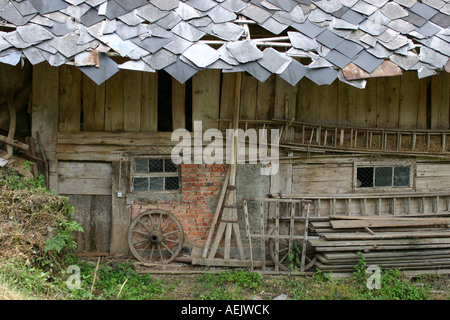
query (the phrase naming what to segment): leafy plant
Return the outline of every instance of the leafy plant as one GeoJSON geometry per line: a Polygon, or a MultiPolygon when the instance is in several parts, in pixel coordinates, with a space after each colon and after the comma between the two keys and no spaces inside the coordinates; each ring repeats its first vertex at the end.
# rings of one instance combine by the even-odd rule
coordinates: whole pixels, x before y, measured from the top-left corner
{"type": "Polygon", "coordinates": [[[197,288],[200,293],[199,299],[206,300],[216,300],[239,299],[244,291],[254,292],[262,286],[262,278],[258,273],[250,272],[239,269],[214,273],[207,273],[203,275],[200,278],[198,282],[199,287],[197,288]]]}
{"type": "MultiPolygon", "coordinates": [[[[45,181],[45,177],[42,173],[36,177],[32,176],[28,178],[18,172],[18,171],[11,168],[3,168],[3,180],[0,184],[4,183],[11,190],[35,190],[44,191],[46,190],[45,181]]],[[[26,174],[31,172],[31,168],[34,163],[30,161],[25,161],[22,168],[22,172],[26,174]]]]}
{"type": "Polygon", "coordinates": [[[366,287],[367,275],[367,264],[364,257],[359,252],[360,258],[354,268],[353,278],[356,280],[360,287],[360,289],[363,293],[363,297],[367,299],[394,300],[419,300],[426,299],[428,294],[426,289],[417,287],[416,285],[401,275],[400,269],[391,269],[381,270],[380,279],[380,289],[369,289],[366,287]]]}

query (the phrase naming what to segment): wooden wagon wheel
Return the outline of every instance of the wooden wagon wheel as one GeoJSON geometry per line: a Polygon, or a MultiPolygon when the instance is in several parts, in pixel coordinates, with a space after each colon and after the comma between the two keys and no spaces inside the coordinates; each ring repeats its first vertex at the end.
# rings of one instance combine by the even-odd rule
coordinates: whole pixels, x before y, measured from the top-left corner
{"type": "Polygon", "coordinates": [[[129,228],[128,239],[130,249],[135,258],[144,263],[168,263],[173,261],[179,254],[182,249],[184,240],[184,231],[179,221],[172,214],[162,210],[149,210],[142,213],[134,219],[129,228]]]}
{"type": "MultiPolygon", "coordinates": [[[[283,271],[287,271],[291,270],[292,266],[296,267],[300,267],[301,256],[302,248],[302,240],[295,239],[291,245],[289,245],[289,239],[285,238],[279,238],[278,253],[278,257],[276,254],[276,239],[270,237],[268,244],[269,253],[271,258],[273,262],[279,269],[283,271]]],[[[289,235],[289,222],[280,222],[279,229],[279,235],[285,236],[289,235]]],[[[315,260],[314,256],[312,256],[307,252],[306,258],[306,262],[304,271],[308,270],[314,266],[315,260]]],[[[276,230],[273,227],[269,234],[274,235],[276,230]]]]}

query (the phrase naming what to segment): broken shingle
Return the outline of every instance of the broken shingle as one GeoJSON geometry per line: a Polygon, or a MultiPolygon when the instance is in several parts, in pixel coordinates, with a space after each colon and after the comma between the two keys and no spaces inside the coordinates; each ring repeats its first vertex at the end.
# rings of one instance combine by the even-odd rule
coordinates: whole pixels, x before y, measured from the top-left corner
{"type": "Polygon", "coordinates": [[[364,47],[360,45],[355,42],[347,40],[344,40],[335,47],[334,49],[345,55],[350,58],[352,58],[356,56],[360,51],[364,49],[364,47]]]}
{"type": "Polygon", "coordinates": [[[239,66],[259,81],[264,82],[273,74],[270,72],[262,66],[256,61],[251,61],[253,62],[244,63],[239,66]]]}
{"type": "Polygon", "coordinates": [[[212,27],[212,33],[218,37],[224,40],[229,41],[238,41],[244,33],[245,29],[241,26],[235,25],[237,24],[226,22],[228,23],[216,24],[212,27]]]}
{"type": "Polygon", "coordinates": [[[394,2],[389,2],[385,4],[381,10],[386,16],[393,20],[405,17],[408,15],[408,12],[405,10],[398,4],[394,2]]]}
{"type": "Polygon", "coordinates": [[[409,10],[418,15],[422,17],[427,20],[431,19],[438,11],[435,9],[425,4],[418,2],[417,2],[410,8],[409,9],[409,10]]]}
{"type": "Polygon", "coordinates": [[[306,51],[312,51],[317,50],[318,46],[318,44],[316,40],[306,36],[301,33],[297,32],[288,32],[288,35],[291,43],[295,48],[300,49],[306,51]]]}
{"type": "Polygon", "coordinates": [[[292,58],[285,55],[272,48],[266,48],[263,52],[263,57],[257,61],[259,64],[272,73],[279,74],[283,73],[284,71],[292,61],[292,58]]]}
{"type": "Polygon", "coordinates": [[[200,43],[196,43],[198,44],[194,44],[184,51],[182,55],[193,63],[200,68],[205,68],[219,59],[219,55],[215,49],[206,44],[200,43]]]}
{"type": "Polygon", "coordinates": [[[291,62],[284,71],[280,75],[280,77],[293,86],[295,85],[308,73],[309,69],[305,66],[299,62],[293,59],[292,60],[291,62]]]}
{"type": "Polygon", "coordinates": [[[163,11],[159,9],[150,3],[146,5],[136,9],[136,14],[142,18],[152,23],[164,17],[170,13],[167,11],[163,11]]]}
{"type": "Polygon", "coordinates": [[[173,33],[189,41],[197,41],[201,39],[205,34],[205,32],[199,30],[188,23],[183,21],[182,21],[176,25],[172,30],[173,33]]]}
{"type": "Polygon", "coordinates": [[[100,54],[99,59],[99,67],[91,66],[78,67],[81,71],[98,85],[100,85],[110,78],[119,71],[118,65],[112,59],[108,57],[104,54],[100,54]]]}
{"type": "Polygon", "coordinates": [[[331,50],[325,57],[325,59],[329,61],[335,65],[342,69],[352,61],[352,59],[343,54],[336,50],[331,50]]]}
{"type": "Polygon", "coordinates": [[[314,82],[318,85],[329,85],[334,82],[334,81],[338,76],[338,71],[335,70],[331,68],[318,68],[316,69],[311,69],[306,75],[307,78],[314,82]]]}
{"type": "Polygon", "coordinates": [[[37,9],[39,13],[43,15],[49,13],[61,10],[67,8],[69,4],[66,2],[62,0],[54,0],[50,1],[46,0],[29,0],[29,2],[33,5],[35,9],[37,9]]]}
{"type": "Polygon", "coordinates": [[[332,49],[338,45],[338,44],[344,40],[344,39],[338,36],[334,33],[328,30],[326,30],[319,35],[316,38],[317,41],[329,48],[332,49]]]}
{"type": "Polygon", "coordinates": [[[164,70],[170,74],[175,79],[182,84],[184,83],[194,75],[198,70],[185,63],[179,59],[177,59],[177,61],[164,68],[164,70]]]}
{"type": "Polygon", "coordinates": [[[414,53],[410,52],[405,56],[395,54],[390,57],[391,61],[400,67],[405,70],[408,70],[416,64],[420,60],[418,55],[414,53]]]}
{"type": "Polygon", "coordinates": [[[262,52],[258,49],[253,41],[249,40],[240,41],[232,42],[228,43],[226,47],[231,54],[232,54],[235,59],[241,63],[245,63],[259,59],[263,57],[262,52]]]}
{"type": "Polygon", "coordinates": [[[160,70],[164,68],[177,61],[177,56],[167,50],[163,49],[162,49],[153,54],[152,54],[142,58],[142,60],[149,64],[152,68],[156,70],[160,70]]]}
{"type": "Polygon", "coordinates": [[[31,24],[24,26],[20,26],[16,29],[18,33],[21,37],[26,43],[35,44],[39,43],[46,40],[53,38],[53,34],[43,27],[35,24],[31,24]]]}
{"type": "Polygon", "coordinates": [[[155,53],[156,52],[172,41],[172,40],[167,38],[153,37],[146,37],[145,39],[141,39],[138,37],[136,37],[129,40],[141,48],[151,53],[155,53]]]}
{"type": "Polygon", "coordinates": [[[251,4],[239,13],[261,24],[265,21],[270,17],[271,17],[271,13],[270,12],[255,5],[251,4]]]}
{"type": "Polygon", "coordinates": [[[355,64],[367,72],[370,73],[376,69],[384,60],[376,57],[369,53],[365,51],[362,51],[353,61],[354,65],[355,64]]]}
{"type": "Polygon", "coordinates": [[[34,14],[24,16],[17,10],[15,6],[10,3],[1,11],[0,12],[0,17],[12,24],[17,25],[15,26],[20,26],[24,25],[29,21],[36,15],[34,14]]]}
{"type": "Polygon", "coordinates": [[[77,45],[77,42],[79,38],[79,35],[73,32],[64,36],[55,39],[51,41],[51,45],[62,54],[66,57],[69,58],[85,50],[85,49],[89,48],[89,45],[85,44],[86,45],[77,45]]]}

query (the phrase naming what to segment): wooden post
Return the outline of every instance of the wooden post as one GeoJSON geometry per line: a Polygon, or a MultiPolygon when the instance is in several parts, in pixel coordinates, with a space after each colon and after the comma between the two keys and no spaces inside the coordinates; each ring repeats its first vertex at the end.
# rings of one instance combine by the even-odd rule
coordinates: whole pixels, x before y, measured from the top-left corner
{"type": "MultiPolygon", "coordinates": [[[[217,234],[210,253],[208,257],[210,259],[214,259],[218,246],[225,231],[225,245],[224,260],[230,260],[231,239],[232,231],[234,234],[240,257],[243,261],[244,255],[238,221],[237,209],[236,190],[236,174],[237,152],[237,146],[238,138],[235,134],[233,137],[232,156],[233,161],[230,165],[230,174],[224,206],[217,234]]],[[[240,94],[242,79],[242,73],[238,73],[236,80],[236,92],[234,104],[233,119],[233,129],[236,130],[239,124],[239,116],[240,94]]]]}
{"type": "MultiPolygon", "coordinates": [[[[7,96],[7,102],[9,113],[10,120],[8,136],[8,140],[9,142],[13,142],[15,134],[16,126],[16,111],[14,102],[14,98],[13,94],[11,94],[7,96]]],[[[13,156],[13,146],[9,144],[7,144],[7,152],[9,156],[13,156]]]]}

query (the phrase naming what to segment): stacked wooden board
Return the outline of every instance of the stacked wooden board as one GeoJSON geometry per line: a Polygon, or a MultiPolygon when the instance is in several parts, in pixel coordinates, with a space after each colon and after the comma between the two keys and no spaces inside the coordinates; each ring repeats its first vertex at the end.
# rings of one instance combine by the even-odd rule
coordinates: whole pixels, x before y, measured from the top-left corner
{"type": "Polygon", "coordinates": [[[317,234],[320,238],[309,240],[309,244],[316,250],[316,268],[324,272],[347,273],[354,271],[354,266],[358,264],[358,260],[363,256],[367,265],[376,265],[382,269],[397,269],[419,273],[450,272],[450,216],[440,216],[435,215],[422,217],[386,216],[331,216],[328,221],[310,222],[311,231],[317,234]]]}

